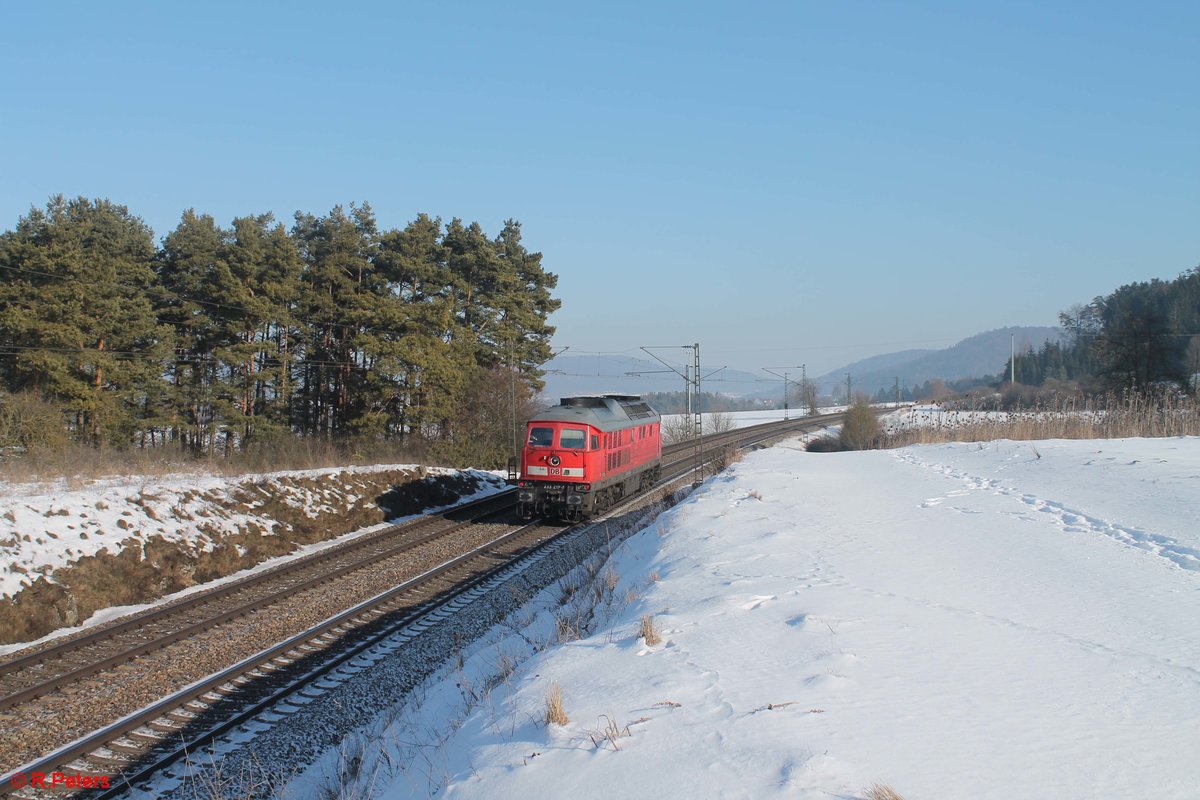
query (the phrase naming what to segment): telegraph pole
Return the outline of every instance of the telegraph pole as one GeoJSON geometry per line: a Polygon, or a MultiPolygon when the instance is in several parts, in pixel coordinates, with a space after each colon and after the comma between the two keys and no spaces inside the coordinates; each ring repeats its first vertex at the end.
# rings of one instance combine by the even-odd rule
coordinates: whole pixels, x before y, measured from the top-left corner
{"type": "Polygon", "coordinates": [[[798,367],[789,367],[761,368],[766,372],[781,378],[784,380],[784,419],[786,422],[789,418],[788,391],[788,384],[796,382],[789,379],[789,371],[796,369],[800,369],[803,373],[805,367],[802,365],[798,367]],[[782,374],[775,370],[783,370],[782,374]]]}
{"type": "Polygon", "coordinates": [[[688,437],[690,438],[695,435],[692,426],[692,387],[691,366],[685,363],[684,368],[685,394],[685,409],[686,429],[688,437]]]}
{"type": "Polygon", "coordinates": [[[901,402],[900,377],[896,375],[895,380],[895,385],[896,401],[898,407],[901,402]]]}
{"type": "Polygon", "coordinates": [[[653,353],[651,349],[667,349],[667,347],[641,347],[639,348],[673,372],[682,376],[688,389],[686,417],[689,421],[694,445],[695,485],[699,484],[702,474],[702,454],[703,448],[702,413],[700,347],[698,342],[691,345],[678,346],[679,349],[689,349],[693,351],[692,365],[685,364],[683,372],[653,353]]]}
{"type": "Polygon", "coordinates": [[[847,390],[847,404],[848,406],[853,404],[852,391],[851,375],[848,371],[846,374],[847,390]]]}

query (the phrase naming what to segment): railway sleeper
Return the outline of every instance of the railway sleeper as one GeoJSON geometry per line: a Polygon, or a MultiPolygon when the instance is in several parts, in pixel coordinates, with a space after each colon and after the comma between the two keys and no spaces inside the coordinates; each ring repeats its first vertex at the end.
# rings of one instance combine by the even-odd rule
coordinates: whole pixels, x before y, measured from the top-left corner
{"type": "MultiPolygon", "coordinates": [[[[146,726],[137,730],[126,733],[125,738],[138,742],[142,742],[151,746],[156,746],[164,741],[167,737],[161,735],[157,732],[150,730],[144,730],[146,726]]],[[[143,751],[150,748],[144,748],[143,751]]]]}
{"type": "Polygon", "coordinates": [[[92,761],[90,755],[86,758],[73,760],[70,764],[65,765],[66,769],[78,774],[82,777],[99,778],[106,776],[111,775],[112,771],[104,768],[104,766],[96,764],[92,761]]]}
{"type": "MultiPolygon", "coordinates": [[[[131,755],[141,755],[142,751],[137,751],[137,754],[132,753],[119,755],[115,752],[111,755],[107,755],[96,753],[89,754],[87,758],[91,762],[121,768],[127,767],[136,763],[136,758],[128,757],[131,755]]],[[[111,773],[111,769],[107,772],[111,773]]]]}
{"type": "Polygon", "coordinates": [[[146,726],[153,730],[170,735],[178,733],[183,730],[186,724],[178,724],[166,717],[160,717],[147,723],[146,726]]]}

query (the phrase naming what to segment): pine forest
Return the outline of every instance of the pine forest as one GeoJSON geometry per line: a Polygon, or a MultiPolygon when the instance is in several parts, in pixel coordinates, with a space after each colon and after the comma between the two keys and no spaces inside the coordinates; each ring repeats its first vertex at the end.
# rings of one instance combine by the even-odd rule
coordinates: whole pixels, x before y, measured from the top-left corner
{"type": "Polygon", "coordinates": [[[542,268],[542,255],[525,248],[520,223],[509,219],[495,236],[457,218],[447,223],[423,214],[399,230],[380,230],[369,204],[336,207],[323,216],[297,212],[289,228],[269,214],[237,217],[226,228],[209,215],[189,209],[158,245],[146,223],[113,201],[57,197],[30,212],[0,238],[0,446],[7,453],[52,449],[68,443],[121,448],[167,448],[209,458],[275,445],[295,437],[355,443],[390,441],[439,454],[443,460],[498,466],[506,457],[511,425],[541,387],[539,366],[549,359],[557,276],[542,268]]]}

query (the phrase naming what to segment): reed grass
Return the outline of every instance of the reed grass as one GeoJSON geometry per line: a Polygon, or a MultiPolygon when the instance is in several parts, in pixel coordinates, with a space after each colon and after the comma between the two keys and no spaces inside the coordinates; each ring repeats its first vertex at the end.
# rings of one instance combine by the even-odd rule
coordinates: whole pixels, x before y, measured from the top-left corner
{"type": "Polygon", "coordinates": [[[644,640],[647,645],[656,645],[662,642],[661,634],[652,615],[642,615],[640,622],[638,636],[644,640]]]}
{"type": "Polygon", "coordinates": [[[905,800],[897,791],[887,784],[877,784],[871,786],[867,791],[865,795],[865,800],[905,800]]]}
{"type": "Polygon", "coordinates": [[[544,719],[546,725],[556,725],[563,726],[569,723],[569,718],[564,708],[562,687],[557,683],[553,683],[546,697],[546,707],[544,719]]]}
{"type": "Polygon", "coordinates": [[[1109,396],[1097,398],[1066,397],[1039,403],[1031,407],[1003,410],[993,403],[975,401],[967,405],[930,411],[916,408],[892,417],[877,444],[882,448],[948,442],[973,442],[999,440],[1146,438],[1187,436],[1200,436],[1200,404],[1194,398],[1171,395],[1151,397],[1141,395],[1109,396]]]}

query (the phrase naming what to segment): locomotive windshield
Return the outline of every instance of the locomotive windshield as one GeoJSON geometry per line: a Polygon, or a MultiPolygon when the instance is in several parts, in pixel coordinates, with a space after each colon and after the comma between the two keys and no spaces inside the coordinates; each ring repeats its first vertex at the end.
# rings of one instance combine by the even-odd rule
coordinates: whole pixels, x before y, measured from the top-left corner
{"type": "Polygon", "coordinates": [[[560,433],[560,446],[564,449],[570,449],[583,450],[586,446],[586,436],[585,431],[577,429],[563,429],[560,433]]]}
{"type": "Polygon", "coordinates": [[[529,442],[529,447],[551,447],[553,443],[553,429],[548,427],[534,427],[530,429],[529,442]]]}

